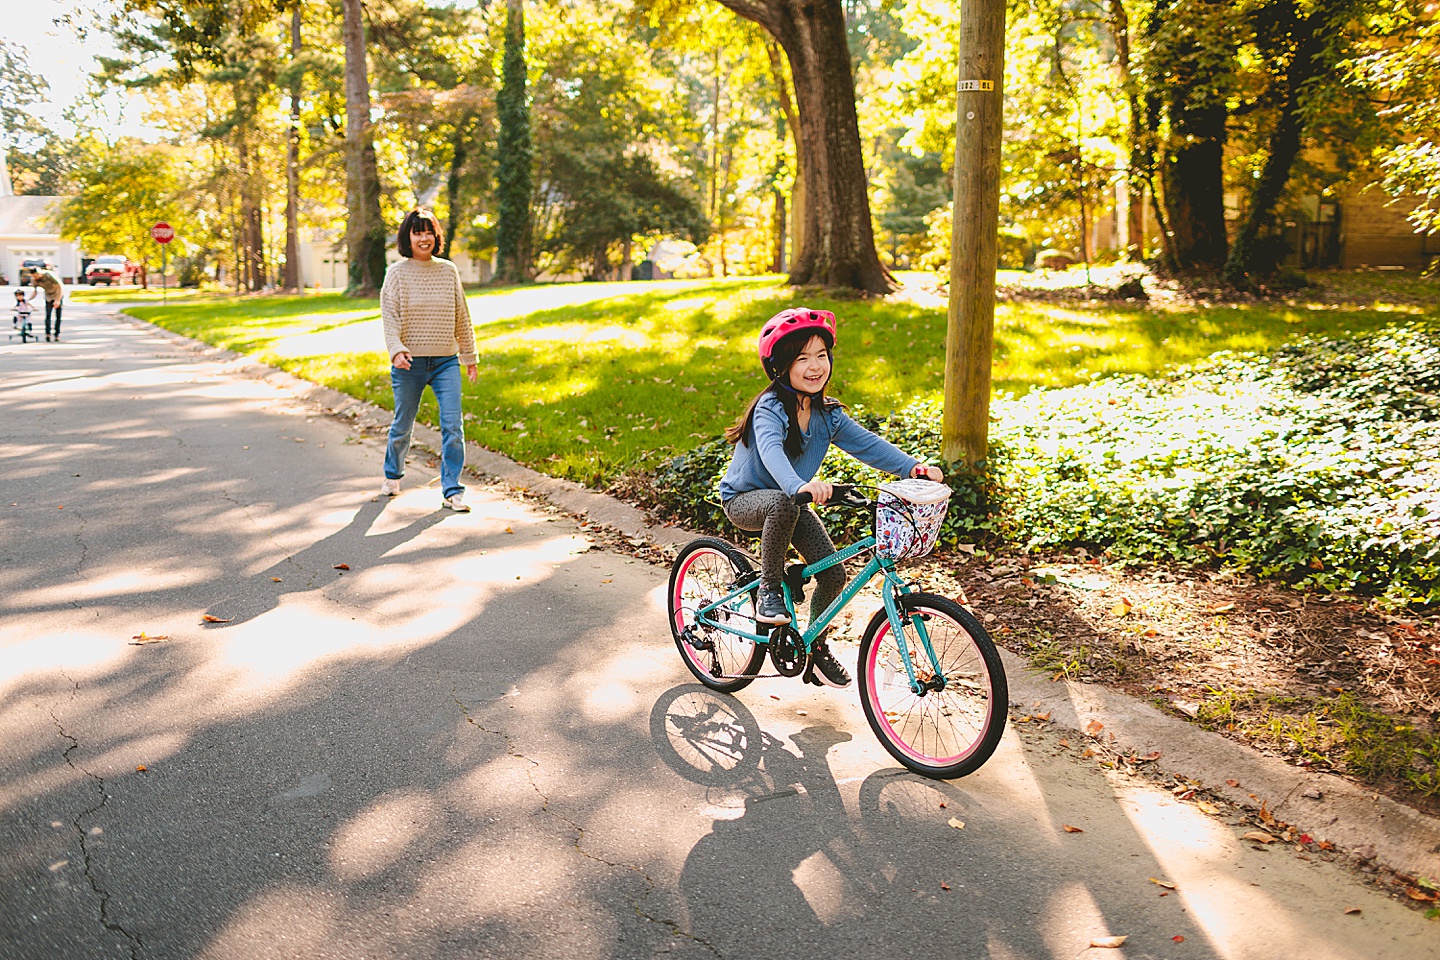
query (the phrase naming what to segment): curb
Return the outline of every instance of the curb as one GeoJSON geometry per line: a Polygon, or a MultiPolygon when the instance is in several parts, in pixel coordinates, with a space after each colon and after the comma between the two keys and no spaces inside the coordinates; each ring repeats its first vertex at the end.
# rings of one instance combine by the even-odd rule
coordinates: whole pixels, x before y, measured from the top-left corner
{"type": "MultiPolygon", "coordinates": [[[[1267,809],[1275,818],[1357,857],[1402,875],[1440,880],[1440,820],[1328,773],[1306,771],[1162,712],[1128,695],[1097,684],[1052,681],[1037,674],[1021,657],[1001,649],[1013,702],[1034,713],[1048,713],[1050,725],[1082,734],[1095,723],[1102,724],[1107,750],[1144,756],[1158,753],[1155,768],[1202,783],[1211,792],[1247,810],[1267,809]]],[[[541,497],[562,510],[614,529],[626,537],[678,547],[700,535],[675,526],[655,526],[642,510],[572,482],[544,475],[467,440],[467,468],[541,497]]],[[[117,311],[110,316],[159,335],[195,353],[229,362],[234,373],[266,382],[337,417],[374,429],[388,428],[392,413],[371,403],[297,377],[236,352],[211,346],[117,311]]],[[[439,431],[417,422],[413,439],[432,454],[439,451],[439,431]]]]}

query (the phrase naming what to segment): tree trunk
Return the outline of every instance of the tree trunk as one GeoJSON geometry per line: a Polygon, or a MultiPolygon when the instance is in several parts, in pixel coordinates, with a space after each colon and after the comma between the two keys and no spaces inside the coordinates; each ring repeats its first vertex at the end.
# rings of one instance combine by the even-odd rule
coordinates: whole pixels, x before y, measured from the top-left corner
{"type": "MultiPolygon", "coordinates": [[[[286,152],[286,251],[283,283],[286,289],[299,292],[301,286],[298,226],[299,176],[299,139],[301,87],[301,76],[296,72],[290,88],[290,113],[286,152]]],[[[301,0],[297,0],[292,12],[291,29],[291,61],[293,65],[301,53],[301,28],[302,6],[301,0]]]]}
{"type": "Polygon", "coordinates": [[[1335,27],[1318,12],[1295,24],[1289,35],[1299,39],[1287,73],[1285,91],[1275,128],[1269,138],[1267,157],[1250,199],[1247,214],[1225,265],[1224,274],[1226,281],[1241,289],[1250,287],[1250,277],[1257,269],[1270,270],[1275,264],[1256,264],[1255,259],[1255,244],[1261,233],[1273,223],[1276,207],[1288,181],[1293,164],[1300,151],[1304,124],[1304,91],[1321,71],[1328,68],[1322,58],[1327,36],[1335,27]]]}
{"type": "MultiPolygon", "coordinates": [[[[770,61],[778,99],[788,129],[795,144],[796,174],[792,188],[789,206],[788,237],[790,247],[788,263],[794,263],[801,253],[800,245],[803,241],[804,187],[803,163],[805,159],[799,148],[798,135],[799,123],[791,97],[779,46],[774,42],[766,42],[766,48],[770,61]]],[[[786,272],[787,268],[787,256],[782,248],[777,272],[786,272]]]]}
{"type": "Polygon", "coordinates": [[[248,129],[243,123],[235,128],[237,144],[237,165],[240,182],[241,222],[241,253],[244,263],[244,287],[252,292],[260,291],[266,283],[266,269],[263,245],[263,226],[261,209],[260,180],[254,169],[247,137],[248,129]]]}
{"type": "Polygon", "coordinates": [[[633,266],[633,239],[627,237],[622,243],[622,257],[616,279],[620,281],[630,281],[632,277],[633,266]]]}
{"type": "Polygon", "coordinates": [[[775,273],[785,273],[787,264],[786,258],[787,228],[788,218],[785,195],[779,188],[772,189],[774,205],[772,220],[773,240],[771,271],[775,273]]]}
{"type": "Polygon", "coordinates": [[[460,203],[461,171],[469,153],[469,138],[466,126],[457,124],[451,140],[452,154],[446,180],[447,218],[442,255],[445,259],[453,259],[451,252],[461,214],[460,203]]]}
{"type": "Polygon", "coordinates": [[[370,113],[371,105],[366,58],[366,43],[361,0],[342,0],[345,56],[347,208],[348,296],[373,297],[377,295],[386,270],[386,232],[380,209],[380,188],[370,113]]]}
{"type": "Polygon", "coordinates": [[[526,96],[525,34],[523,0],[507,0],[507,19],[502,71],[502,85],[496,102],[499,118],[497,187],[498,205],[496,281],[512,283],[523,282],[529,278],[530,261],[532,169],[529,112],[526,96]]]}
{"type": "Polygon", "coordinates": [[[1171,237],[1176,268],[1183,272],[1214,272],[1225,263],[1227,247],[1222,167],[1227,135],[1226,94],[1232,79],[1234,38],[1218,41],[1230,47],[1217,47],[1214,37],[1224,35],[1219,29],[1205,30],[1206,24],[1220,19],[1230,11],[1221,8],[1225,0],[1193,0],[1183,11],[1168,2],[1157,3],[1152,14],[1151,32],[1158,34],[1163,24],[1170,26],[1153,50],[1151,86],[1160,91],[1159,105],[1170,125],[1167,140],[1159,146],[1161,193],[1171,237]],[[1184,30],[1174,29],[1183,17],[1196,22],[1184,30]]]}
{"type": "Polygon", "coordinates": [[[1129,168],[1125,173],[1121,187],[1125,192],[1124,249],[1127,260],[1138,263],[1144,259],[1144,226],[1143,207],[1145,195],[1143,184],[1153,163],[1153,150],[1149,149],[1144,124],[1144,115],[1137,84],[1131,70],[1130,21],[1123,0],[1109,0],[1107,20],[1116,49],[1116,68],[1129,108],[1129,133],[1130,137],[1129,168]]]}
{"type": "Polygon", "coordinates": [[[883,293],[893,290],[896,285],[876,254],[868,198],[868,178],[863,161],[855,103],[855,94],[844,11],[839,0],[719,0],[724,6],[765,28],[779,43],[790,63],[797,107],[796,142],[805,200],[803,238],[789,274],[792,285],[817,284],[883,293]]]}

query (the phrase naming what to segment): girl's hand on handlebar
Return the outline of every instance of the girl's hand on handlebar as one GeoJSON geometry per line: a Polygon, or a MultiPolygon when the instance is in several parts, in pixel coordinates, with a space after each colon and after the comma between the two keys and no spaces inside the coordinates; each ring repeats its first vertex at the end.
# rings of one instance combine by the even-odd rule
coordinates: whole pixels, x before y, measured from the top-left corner
{"type": "Polygon", "coordinates": [[[804,484],[797,492],[808,492],[811,496],[814,503],[818,505],[824,505],[833,495],[833,484],[813,480],[804,484]]]}
{"type": "Polygon", "coordinates": [[[912,478],[921,478],[928,479],[935,482],[943,482],[944,476],[943,471],[936,466],[924,464],[917,464],[911,473],[912,478]]]}

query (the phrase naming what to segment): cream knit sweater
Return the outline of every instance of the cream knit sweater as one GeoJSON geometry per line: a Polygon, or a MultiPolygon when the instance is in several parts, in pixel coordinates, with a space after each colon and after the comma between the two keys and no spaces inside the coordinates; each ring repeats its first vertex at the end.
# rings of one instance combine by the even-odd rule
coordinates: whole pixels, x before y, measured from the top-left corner
{"type": "Polygon", "coordinates": [[[406,257],[388,267],[380,295],[383,329],[388,356],[393,359],[397,353],[404,351],[418,357],[443,357],[458,353],[460,364],[469,365],[477,363],[474,329],[457,269],[451,261],[436,257],[426,262],[406,257]]]}

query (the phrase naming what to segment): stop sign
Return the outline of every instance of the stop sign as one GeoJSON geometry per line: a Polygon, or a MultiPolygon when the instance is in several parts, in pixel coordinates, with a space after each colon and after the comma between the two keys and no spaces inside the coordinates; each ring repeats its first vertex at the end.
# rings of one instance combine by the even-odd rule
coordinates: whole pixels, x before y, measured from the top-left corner
{"type": "Polygon", "coordinates": [[[153,239],[162,244],[167,244],[172,241],[175,235],[174,229],[167,222],[159,222],[152,227],[150,232],[153,239]]]}

